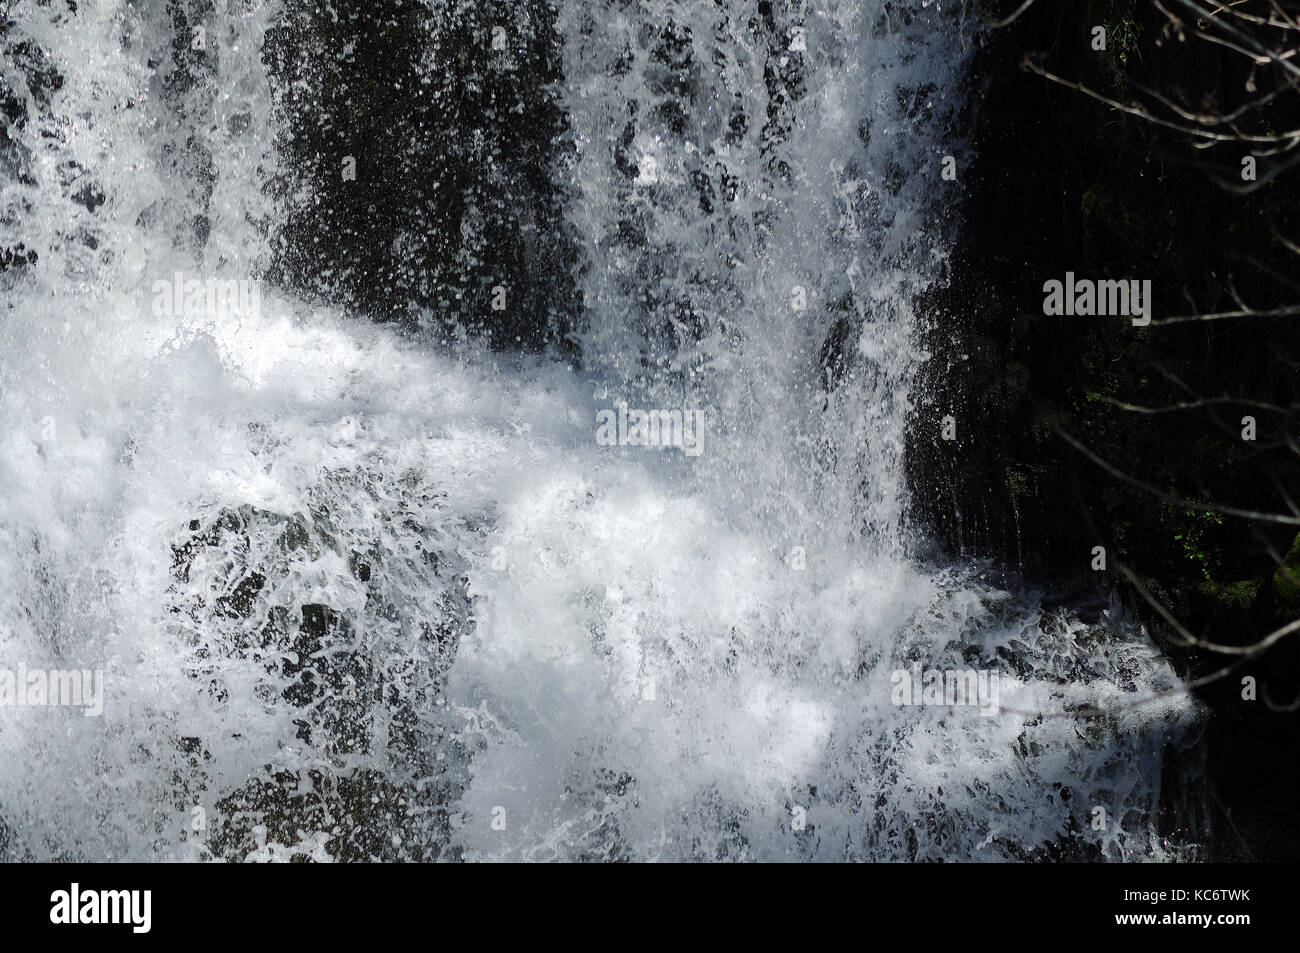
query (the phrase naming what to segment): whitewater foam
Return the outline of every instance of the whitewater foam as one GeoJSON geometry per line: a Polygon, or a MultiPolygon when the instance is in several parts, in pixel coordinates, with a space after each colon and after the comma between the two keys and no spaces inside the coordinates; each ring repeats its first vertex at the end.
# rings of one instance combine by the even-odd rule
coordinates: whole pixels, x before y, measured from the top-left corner
{"type": "Polygon", "coordinates": [[[915,368],[915,295],[942,275],[947,224],[936,173],[940,142],[952,153],[968,29],[955,5],[835,3],[760,17],[710,4],[560,5],[567,82],[559,94],[580,145],[570,216],[583,247],[582,371],[550,359],[444,352],[268,288],[254,314],[153,313],[148,277],[180,271],[225,280],[257,274],[266,246],[272,120],[257,48],[276,8],[247,2],[214,12],[222,55],[211,78],[165,90],[146,66],[150,49],[169,42],[167,17],[109,4],[68,15],[23,0],[10,16],[66,77],[60,90],[27,96],[28,120],[11,144],[29,179],[4,183],[0,244],[41,250],[32,266],[5,274],[0,387],[0,665],[104,670],[104,717],[29,707],[0,710],[0,856],[15,859],[332,859],[1007,859],[1052,856],[1163,859],[1184,855],[1159,837],[1162,754],[1195,725],[1191,704],[1177,696],[1123,712],[1120,707],[1178,683],[1147,638],[1117,615],[1097,626],[986,582],[980,566],[923,562],[907,528],[902,456],[915,368]],[[702,407],[710,417],[707,454],[660,454],[595,440],[599,394],[640,407],[702,407]],[[891,704],[891,673],[914,666],[1006,672],[1000,712],[891,704]],[[822,392],[816,356],[839,319],[852,322],[850,368],[832,395],[822,392]],[[206,184],[171,146],[198,137],[214,171],[206,184]],[[105,193],[97,212],[74,200],[84,183],[59,171],[69,158],[105,193]],[[194,252],[190,223],[201,210],[209,235],[194,252]],[[790,311],[792,286],[811,290],[807,312],[790,311]],[[1114,819],[1105,831],[1087,827],[1094,804],[1114,819]],[[1053,717],[1092,706],[1117,713],[1104,718],[1053,717]],[[643,241],[614,240],[630,218],[643,241]],[[797,25],[807,52],[788,48],[797,25]]]}

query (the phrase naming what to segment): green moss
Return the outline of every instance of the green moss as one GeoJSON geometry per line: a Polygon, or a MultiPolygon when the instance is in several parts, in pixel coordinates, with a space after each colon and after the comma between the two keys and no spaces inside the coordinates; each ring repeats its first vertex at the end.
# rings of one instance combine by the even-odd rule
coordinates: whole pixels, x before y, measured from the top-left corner
{"type": "Polygon", "coordinates": [[[1300,534],[1297,534],[1280,567],[1273,575],[1272,580],[1277,609],[1291,616],[1300,615],[1300,534]]]}
{"type": "Polygon", "coordinates": [[[1214,529],[1222,524],[1224,518],[1217,513],[1194,510],[1181,510],[1166,503],[1161,503],[1162,522],[1175,532],[1170,535],[1175,549],[1181,552],[1182,558],[1192,567],[1194,572],[1205,580],[1212,581],[1213,570],[1217,568],[1217,558],[1214,554],[1215,548],[1207,539],[1214,529]]]}
{"type": "Polygon", "coordinates": [[[1201,582],[1197,588],[1199,594],[1226,614],[1236,615],[1248,612],[1259,594],[1259,581],[1244,580],[1225,583],[1210,581],[1201,582]]]}
{"type": "Polygon", "coordinates": [[[1135,16],[1134,4],[1129,0],[1113,0],[1108,5],[1102,25],[1105,27],[1108,49],[1120,67],[1126,66],[1131,56],[1136,52],[1141,34],[1141,26],[1135,16]]]}
{"type": "Polygon", "coordinates": [[[1017,500],[1028,495],[1028,479],[1024,471],[1014,467],[1009,467],[1004,471],[1005,485],[1010,496],[1013,500],[1017,500]]]}

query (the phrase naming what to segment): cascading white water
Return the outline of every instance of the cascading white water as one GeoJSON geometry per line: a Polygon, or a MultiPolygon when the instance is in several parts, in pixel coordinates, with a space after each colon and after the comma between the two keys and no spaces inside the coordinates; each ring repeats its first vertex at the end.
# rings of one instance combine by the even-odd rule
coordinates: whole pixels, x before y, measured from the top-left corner
{"type": "Polygon", "coordinates": [[[36,263],[0,274],[0,667],[105,669],[108,696],[102,718],[54,707],[0,707],[0,856],[26,858],[771,859],[1010,859],[1074,843],[1108,858],[1169,858],[1155,825],[1163,748],[1193,723],[1189,702],[1170,699],[1095,721],[1033,715],[1120,705],[1175,684],[1171,670],[1129,625],[1093,626],[987,584],[976,566],[921,563],[906,529],[902,451],[918,354],[914,300],[941,275],[949,240],[940,158],[963,150],[955,128],[971,31],[958,3],[833,3],[768,10],[751,3],[566,1],[558,6],[566,79],[558,95],[577,141],[569,218],[582,245],[582,373],[560,363],[435,353],[372,325],[262,289],[260,315],[157,315],[150,286],[178,271],[240,280],[260,273],[273,220],[274,126],[259,48],[276,5],[234,0],[204,10],[212,58],[178,77],[172,12],[123,3],[69,13],[21,0],[7,42],[27,41],[64,79],[57,89],[33,87],[33,63],[7,62],[3,79],[27,104],[4,145],[0,246],[39,250],[36,263]],[[1008,675],[1004,712],[892,705],[890,673],[916,662],[937,669],[983,667],[1008,675]],[[620,405],[703,410],[702,453],[597,444],[596,413],[620,405]],[[845,373],[828,395],[819,362],[824,340],[842,318],[851,330],[845,373]],[[1097,804],[1112,818],[1104,831],[1088,829],[1097,804]],[[81,196],[92,183],[104,198],[93,212],[81,196]]]}

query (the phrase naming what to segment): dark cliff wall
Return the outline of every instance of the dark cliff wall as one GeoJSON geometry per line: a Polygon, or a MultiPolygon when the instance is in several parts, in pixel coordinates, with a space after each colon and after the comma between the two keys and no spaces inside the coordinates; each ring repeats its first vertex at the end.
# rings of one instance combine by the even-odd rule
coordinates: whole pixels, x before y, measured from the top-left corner
{"type": "MultiPolygon", "coordinates": [[[[1197,38],[1195,20],[1184,21],[1184,40],[1149,0],[1041,0],[1012,24],[986,33],[976,72],[985,85],[969,116],[976,157],[961,174],[966,216],[953,282],[926,301],[928,364],[910,454],[916,517],[954,551],[992,555],[1020,569],[1116,586],[1164,638],[1170,655],[1191,675],[1204,675],[1238,661],[1240,668],[1200,690],[1215,712],[1209,747],[1223,831],[1256,825],[1240,837],[1224,834],[1217,856],[1298,849],[1300,831],[1282,800],[1298,780],[1296,715],[1274,710],[1296,699],[1300,662],[1294,637],[1253,659],[1178,644],[1178,635],[1119,568],[1123,567],[1198,639],[1244,647],[1300,614],[1297,587],[1285,565],[1297,566],[1296,525],[1185,506],[1183,499],[1291,517],[1300,496],[1293,418],[1300,395],[1300,315],[1200,321],[1160,326],[1161,319],[1236,309],[1239,300],[1260,311],[1300,304],[1300,170],[1240,195],[1242,158],[1263,148],[1234,142],[1193,150],[1186,135],[1132,115],[1040,74],[1043,70],[1122,103],[1160,103],[1148,90],[1192,111],[1230,113],[1275,90],[1274,101],[1217,130],[1258,136],[1300,126],[1300,96],[1275,69],[1253,67],[1240,54],[1197,38]],[[1153,284],[1153,324],[1136,328],[1127,316],[1045,316],[1044,282],[1068,273],[1091,279],[1149,279],[1153,284]],[[957,441],[940,440],[940,420],[949,413],[957,420],[957,441]],[[1244,701],[1241,678],[1256,677],[1260,698],[1244,701]],[[1243,440],[1244,416],[1256,418],[1257,439],[1243,440]],[[1106,28],[1106,51],[1091,47],[1096,25],[1106,28]],[[1106,548],[1107,570],[1092,569],[1096,546],[1106,548]]],[[[1258,157],[1259,179],[1283,157],[1258,157]]],[[[1174,110],[1151,110],[1186,125],[1174,110]]]]}

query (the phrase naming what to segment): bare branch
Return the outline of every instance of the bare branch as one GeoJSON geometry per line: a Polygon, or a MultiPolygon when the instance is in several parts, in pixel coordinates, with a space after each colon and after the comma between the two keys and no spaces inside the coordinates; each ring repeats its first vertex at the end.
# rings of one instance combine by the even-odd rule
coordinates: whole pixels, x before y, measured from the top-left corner
{"type": "Polygon", "coordinates": [[[1052,430],[1073,447],[1097,465],[1113,476],[1166,502],[1192,510],[1216,513],[1246,519],[1292,526],[1300,526],[1300,518],[1292,516],[1255,511],[1190,500],[1172,495],[1150,484],[1130,476],[1103,459],[1060,427],[1053,426],[1052,430]]]}
{"type": "Polygon", "coordinates": [[[1008,26],[1014,22],[1030,8],[1036,0],[1025,0],[1010,16],[1002,20],[989,19],[987,15],[977,8],[977,14],[985,25],[992,28],[1002,28],[1008,26]]]}

